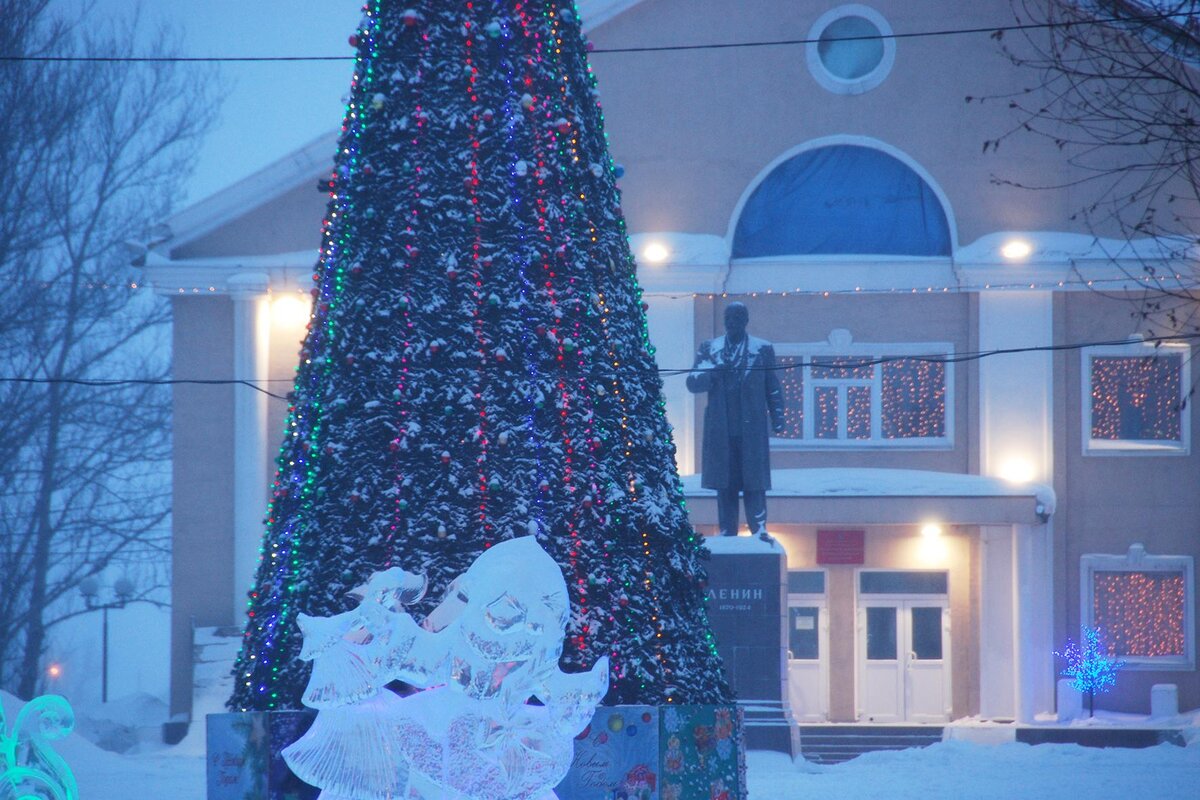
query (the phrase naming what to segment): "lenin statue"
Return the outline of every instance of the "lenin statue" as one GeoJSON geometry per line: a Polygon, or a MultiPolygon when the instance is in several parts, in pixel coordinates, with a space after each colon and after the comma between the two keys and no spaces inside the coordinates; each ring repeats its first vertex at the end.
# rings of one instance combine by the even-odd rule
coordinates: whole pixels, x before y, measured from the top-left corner
{"type": "Polygon", "coordinates": [[[773,432],[780,433],[784,425],[782,391],[775,370],[775,357],[772,343],[747,335],[746,330],[750,314],[744,304],[734,301],[724,311],[725,335],[703,343],[687,381],[689,392],[708,392],[702,451],[702,487],[717,490],[719,529],[722,536],[736,536],[739,522],[738,495],[743,495],[747,522],[751,533],[767,538],[765,490],[771,488],[769,454],[768,414],[773,432]]]}

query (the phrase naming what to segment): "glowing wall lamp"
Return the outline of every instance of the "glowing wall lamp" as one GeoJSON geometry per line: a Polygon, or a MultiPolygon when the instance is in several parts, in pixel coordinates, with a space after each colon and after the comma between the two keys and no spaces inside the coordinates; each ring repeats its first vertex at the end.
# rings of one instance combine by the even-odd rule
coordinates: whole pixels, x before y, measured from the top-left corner
{"type": "Polygon", "coordinates": [[[1029,257],[1033,251],[1032,245],[1027,241],[1020,239],[1010,239],[1001,246],[1000,251],[1001,256],[1009,261],[1022,261],[1029,257]]]}
{"type": "Polygon", "coordinates": [[[642,251],[642,256],[644,260],[650,263],[659,264],[667,260],[670,255],[670,250],[663,243],[656,241],[652,241],[645,246],[642,251]]]}
{"type": "Polygon", "coordinates": [[[1000,468],[999,477],[1009,483],[1021,484],[1033,482],[1037,476],[1034,465],[1030,460],[1019,457],[1012,457],[1003,462],[1000,468]]]}
{"type": "Polygon", "coordinates": [[[921,536],[918,546],[918,553],[921,560],[927,564],[940,564],[945,562],[948,554],[948,548],[945,540],[942,535],[944,530],[941,525],[935,522],[930,522],[923,525],[920,530],[921,536]]]}
{"type": "Polygon", "coordinates": [[[293,327],[301,327],[310,320],[311,312],[310,304],[300,294],[284,294],[274,297],[271,304],[271,313],[272,319],[276,324],[293,327]]]}

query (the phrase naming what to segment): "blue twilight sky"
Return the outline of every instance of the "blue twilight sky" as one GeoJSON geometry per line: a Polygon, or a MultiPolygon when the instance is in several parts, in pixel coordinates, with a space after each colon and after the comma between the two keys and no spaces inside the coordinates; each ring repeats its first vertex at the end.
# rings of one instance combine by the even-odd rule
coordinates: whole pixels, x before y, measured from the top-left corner
{"type": "MultiPolygon", "coordinates": [[[[343,106],[341,99],[349,90],[353,61],[330,62],[232,63],[219,66],[228,87],[219,119],[205,141],[184,205],[202,199],[341,125],[343,106]]],[[[293,55],[354,55],[347,41],[361,17],[362,0],[140,0],[147,34],[163,21],[178,29],[183,36],[182,56],[293,55]]],[[[94,14],[101,18],[128,12],[139,4],[137,0],[94,0],[94,14]]],[[[59,0],[65,6],[82,0],[59,0]]]]}

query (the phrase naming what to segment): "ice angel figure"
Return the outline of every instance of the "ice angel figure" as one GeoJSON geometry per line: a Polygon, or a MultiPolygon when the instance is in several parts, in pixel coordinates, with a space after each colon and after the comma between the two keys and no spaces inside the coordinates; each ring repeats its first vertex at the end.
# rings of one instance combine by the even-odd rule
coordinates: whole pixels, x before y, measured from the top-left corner
{"type": "Polygon", "coordinates": [[[300,617],[305,640],[302,656],[314,664],[303,702],[320,711],[309,732],[283,752],[296,776],[322,789],[322,800],[505,800],[554,798],[552,788],[565,776],[573,756],[573,739],[587,724],[608,687],[608,660],[602,657],[588,673],[566,674],[558,668],[569,611],[567,588],[560,569],[531,535],[503,542],[487,550],[448,589],[443,600],[419,626],[403,607],[420,599],[425,581],[396,567],[376,575],[355,594],[362,599],[354,610],[327,618],[300,617]],[[402,698],[385,687],[398,679],[420,690],[402,698]]]}

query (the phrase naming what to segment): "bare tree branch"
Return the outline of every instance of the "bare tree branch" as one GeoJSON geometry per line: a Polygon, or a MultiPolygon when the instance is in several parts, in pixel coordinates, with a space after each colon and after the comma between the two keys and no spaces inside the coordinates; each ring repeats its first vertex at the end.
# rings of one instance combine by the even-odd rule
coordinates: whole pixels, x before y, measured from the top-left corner
{"type": "MultiPolygon", "coordinates": [[[[45,378],[49,383],[0,383],[0,545],[0,571],[7,591],[0,593],[0,685],[28,698],[37,689],[47,633],[53,626],[84,612],[76,589],[82,578],[140,571],[139,600],[161,603],[169,577],[170,411],[168,392],[154,385],[77,386],[62,380],[113,377],[161,378],[170,372],[163,335],[170,311],[160,298],[128,288],[138,277],[123,255],[122,242],[138,237],[168,214],[216,110],[213,74],[180,64],[6,63],[0,64],[0,233],[0,270],[21,278],[0,284],[0,373],[45,378]]],[[[48,0],[0,0],[0,52],[7,54],[129,52],[140,38],[138,16],[104,23],[54,17],[48,0]]],[[[157,53],[171,53],[176,39],[167,31],[156,31],[157,53]]]]}
{"type": "MultiPolygon", "coordinates": [[[[1141,257],[1135,270],[1125,269],[1130,278],[1155,277],[1154,285],[1135,299],[1134,317],[1154,332],[1198,332],[1196,254],[1200,245],[1200,174],[1200,71],[1200,0],[1012,0],[1019,21],[1052,25],[1009,42],[998,36],[1003,51],[1013,63],[1029,69],[1039,81],[1022,92],[1003,97],[967,98],[968,102],[1006,101],[1019,117],[1016,125],[983,145],[990,152],[1014,136],[1033,135],[1050,139],[1062,152],[1078,177],[1059,184],[1034,185],[997,177],[995,183],[1037,190],[1061,190],[1087,186],[1090,199],[1072,215],[1098,237],[1132,240],[1154,237],[1160,244],[1156,257],[1141,257]],[[1100,25],[1095,19],[1119,20],[1100,25]]],[[[1129,252],[1111,254],[1114,264],[1130,263],[1129,252]]]]}

